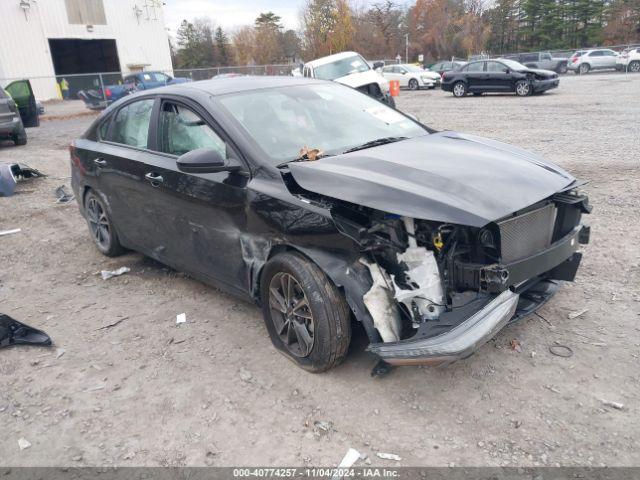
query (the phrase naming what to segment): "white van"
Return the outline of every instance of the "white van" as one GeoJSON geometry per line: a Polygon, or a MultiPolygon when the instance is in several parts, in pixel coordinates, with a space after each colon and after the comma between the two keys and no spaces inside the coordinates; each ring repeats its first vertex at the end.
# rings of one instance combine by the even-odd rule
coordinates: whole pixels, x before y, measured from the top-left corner
{"type": "Polygon", "coordinates": [[[304,66],[302,72],[304,77],[334,81],[352,87],[381,101],[395,108],[395,101],[390,94],[389,83],[379,72],[372,68],[362,56],[355,52],[343,52],[307,62],[304,66]]]}

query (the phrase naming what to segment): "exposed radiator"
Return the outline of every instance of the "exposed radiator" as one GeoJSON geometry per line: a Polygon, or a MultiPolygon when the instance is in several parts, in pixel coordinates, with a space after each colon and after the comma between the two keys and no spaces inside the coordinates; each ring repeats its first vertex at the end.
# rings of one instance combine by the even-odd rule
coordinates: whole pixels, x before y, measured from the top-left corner
{"type": "Polygon", "coordinates": [[[508,263],[525,258],[548,248],[551,244],[557,210],[555,205],[551,203],[543,207],[497,223],[500,228],[502,261],[508,263]]]}

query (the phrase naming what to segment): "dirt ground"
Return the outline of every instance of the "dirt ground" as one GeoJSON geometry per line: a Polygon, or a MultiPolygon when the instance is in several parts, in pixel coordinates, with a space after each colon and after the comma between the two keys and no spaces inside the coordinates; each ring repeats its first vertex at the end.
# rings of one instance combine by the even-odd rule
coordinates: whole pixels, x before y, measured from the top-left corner
{"type": "Polygon", "coordinates": [[[559,89],[538,97],[488,96],[457,99],[445,91],[402,92],[397,105],[435,128],[460,130],[510,142],[541,153],[586,181],[595,211],[588,219],[593,233],[576,283],[567,285],[540,313],[504,330],[472,357],[445,368],[403,367],[378,380],[369,376],[376,359],[364,351],[366,341],[358,336],[344,365],[326,374],[311,375],[295,367],[271,346],[259,310],[134,253],[115,259],[103,258],[93,246],[75,204],[55,205],[54,188],[69,183],[68,143],[90,123],[90,117],[44,122],[39,129],[30,129],[27,147],[0,146],[0,162],[24,162],[47,173],[49,178],[22,183],[15,197],[0,199],[0,230],[22,228],[22,233],[0,237],[0,311],[48,332],[56,344],[51,348],[12,348],[0,350],[0,466],[222,465],[337,465],[350,446],[367,456],[356,465],[502,466],[567,465],[631,466],[640,464],[640,247],[640,75],[594,74],[583,77],[564,76],[559,89]],[[95,272],[129,266],[129,274],[103,281],[95,272]],[[574,350],[571,358],[554,357],[548,349],[557,342],[574,350]],[[378,459],[376,452],[397,453],[401,462],[378,459]],[[624,403],[622,410],[603,405],[603,400],[624,403]],[[185,312],[188,323],[176,325],[176,314],[185,312]],[[17,442],[24,437],[32,446],[21,451],[17,442]],[[511,349],[513,339],[520,343],[520,351],[511,349]],[[569,313],[586,310],[574,319],[569,313]]]}

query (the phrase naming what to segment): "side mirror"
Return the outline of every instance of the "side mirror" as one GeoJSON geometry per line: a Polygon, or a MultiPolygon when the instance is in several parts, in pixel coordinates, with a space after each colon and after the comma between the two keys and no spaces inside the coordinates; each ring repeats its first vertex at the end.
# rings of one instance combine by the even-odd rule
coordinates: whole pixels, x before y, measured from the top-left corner
{"type": "Polygon", "coordinates": [[[384,62],[378,61],[373,64],[373,69],[376,70],[382,69],[384,66],[384,62]]]}
{"type": "Polygon", "coordinates": [[[179,170],[186,173],[203,174],[207,173],[230,172],[239,171],[243,168],[240,163],[232,159],[226,159],[222,157],[218,151],[204,148],[200,148],[189,152],[181,156],[177,160],[177,165],[179,170]]]}

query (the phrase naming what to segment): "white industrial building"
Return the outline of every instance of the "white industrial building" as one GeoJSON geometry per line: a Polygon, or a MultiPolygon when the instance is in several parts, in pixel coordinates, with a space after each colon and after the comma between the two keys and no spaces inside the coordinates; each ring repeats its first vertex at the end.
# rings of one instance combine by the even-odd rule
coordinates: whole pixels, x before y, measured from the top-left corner
{"type": "MultiPolygon", "coordinates": [[[[97,75],[77,76],[83,74],[103,72],[119,72],[126,73],[142,70],[160,70],[170,74],[172,69],[168,37],[160,0],[0,0],[0,86],[14,79],[30,78],[36,97],[41,100],[57,98],[59,93],[56,83],[64,77],[70,84],[72,91],[97,85],[97,75]]],[[[105,75],[105,81],[115,82],[119,75],[105,75]]]]}

